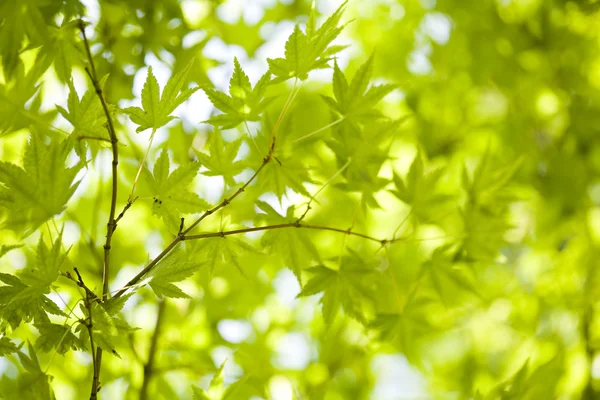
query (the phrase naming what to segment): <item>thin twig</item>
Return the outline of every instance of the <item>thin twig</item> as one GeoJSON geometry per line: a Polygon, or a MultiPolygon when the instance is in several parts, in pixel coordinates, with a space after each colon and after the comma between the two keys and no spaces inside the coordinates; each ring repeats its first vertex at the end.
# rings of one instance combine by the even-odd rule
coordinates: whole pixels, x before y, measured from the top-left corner
{"type": "Polygon", "coordinates": [[[153,129],[149,140],[149,144],[148,145],[140,166],[137,172],[132,186],[132,190],[130,195],[129,198],[130,203],[134,197],[135,189],[140,176],[143,169],[145,165],[150,149],[152,145],[153,141],[156,131],[157,130],[153,129]]]}
{"type": "Polygon", "coordinates": [[[155,372],[154,365],[159,340],[162,328],[162,323],[164,319],[166,304],[166,300],[164,300],[159,302],[156,322],[154,332],[151,338],[147,361],[144,365],[142,387],[141,385],[139,400],[148,400],[148,389],[150,381],[155,372]]]}
{"type": "Polygon", "coordinates": [[[304,219],[308,212],[311,208],[312,203],[322,190],[346,169],[350,164],[353,158],[349,158],[347,162],[333,175],[326,181],[310,199],[304,212],[301,216],[297,221],[300,222],[304,219]]]}
{"type": "MultiPolygon", "coordinates": [[[[298,222],[287,223],[225,231],[198,234],[194,235],[186,235],[184,231],[179,235],[154,259],[124,286],[115,293],[114,298],[120,297],[129,289],[135,286],[141,280],[178,244],[183,241],[219,237],[223,237],[259,231],[271,230],[287,228],[299,228],[335,232],[351,236],[360,237],[364,239],[376,242],[383,246],[402,241],[406,241],[406,238],[386,239],[381,239],[348,229],[344,230],[339,228],[317,225],[302,224],[298,222]]],[[[448,235],[442,237],[418,239],[415,240],[430,240],[447,238],[452,236],[448,235]]]]}
{"type": "MultiPolygon", "coordinates": [[[[117,168],[119,160],[118,151],[118,141],[108,106],[102,91],[86,34],[83,19],[79,19],[79,27],[82,34],[83,41],[90,67],[86,67],[86,71],[90,79],[95,90],[96,94],[100,101],[107,120],[107,129],[109,134],[112,152],[112,188],[110,210],[107,225],[107,231],[106,240],[104,246],[104,260],[102,294],[102,301],[108,299],[109,289],[108,285],[110,273],[110,253],[112,237],[116,227],[115,217],[117,197],[118,179],[118,175],[117,168]]],[[[93,355],[94,371],[90,400],[95,400],[100,387],[100,372],[102,360],[102,349],[98,347],[96,356],[93,355]]],[[[94,347],[92,342],[92,354],[94,351],[94,347]]],[[[90,339],[92,339],[90,331],[90,339]]]]}
{"type": "Polygon", "coordinates": [[[85,285],[77,268],[73,268],[76,273],[79,279],[75,279],[69,272],[62,273],[59,275],[61,275],[72,281],[78,285],[79,287],[83,288],[87,296],[95,301],[100,301],[100,300],[94,292],[85,285]]]}
{"type": "MultiPolygon", "coordinates": [[[[98,362],[98,357],[100,348],[98,347],[98,355],[95,349],[93,334],[92,304],[90,295],[90,291],[85,284],[77,268],[73,268],[78,277],[77,281],[80,287],[87,289],[85,291],[84,305],[87,311],[88,319],[84,323],[89,334],[93,368],[93,381],[92,390],[90,396],[90,400],[96,400],[100,384],[99,383],[100,365],[98,362]]],[[[96,295],[93,296],[97,299],[96,295]]]]}
{"type": "Polygon", "coordinates": [[[308,138],[321,132],[336,125],[344,120],[345,120],[345,116],[342,116],[342,117],[314,131],[295,139],[291,142],[293,144],[308,138]]]}
{"type": "Polygon", "coordinates": [[[183,235],[179,235],[156,257],[143,269],[114,295],[114,298],[118,298],[122,296],[127,290],[135,285],[163,258],[181,241],[183,240],[183,235]]]}
{"type": "Polygon", "coordinates": [[[123,217],[127,211],[139,197],[140,196],[138,196],[133,199],[134,200],[129,199],[120,214],[116,217],[115,222],[115,230],[116,228],[118,223],[123,217]]]}
{"type": "Polygon", "coordinates": [[[89,136],[82,135],[77,137],[77,138],[79,141],[84,140],[95,140],[102,141],[106,142],[111,143],[111,139],[104,138],[98,137],[89,136]]]}
{"type": "Polygon", "coordinates": [[[225,199],[220,203],[212,209],[208,210],[203,214],[186,229],[182,233],[184,236],[188,233],[202,221],[207,217],[222,208],[226,206],[238,196],[245,191],[245,190],[258,175],[263,168],[271,161],[272,157],[272,150],[263,160],[263,162],[261,165],[255,172],[249,180],[242,186],[231,196],[225,199]]]}
{"type": "Polygon", "coordinates": [[[299,91],[301,86],[297,88],[298,79],[296,78],[294,82],[294,85],[285,103],[273,128],[272,134],[273,142],[277,136],[278,131],[279,127],[283,120],[289,108],[293,102],[299,91]]]}

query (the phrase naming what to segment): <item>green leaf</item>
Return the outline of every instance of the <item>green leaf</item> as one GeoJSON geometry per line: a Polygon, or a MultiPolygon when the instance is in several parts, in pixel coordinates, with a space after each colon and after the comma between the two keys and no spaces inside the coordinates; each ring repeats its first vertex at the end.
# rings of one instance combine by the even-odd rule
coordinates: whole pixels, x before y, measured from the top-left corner
{"type": "Polygon", "coordinates": [[[427,223],[433,223],[437,222],[448,206],[448,202],[451,196],[439,192],[439,181],[442,176],[443,170],[439,169],[430,172],[426,172],[421,154],[417,153],[412,163],[405,180],[403,180],[396,174],[394,174],[394,181],[396,190],[391,192],[402,201],[411,206],[412,213],[420,222],[427,223]]]}
{"type": "MultiPolygon", "coordinates": [[[[19,65],[16,69],[15,75],[13,79],[5,83],[0,83],[0,137],[20,129],[28,128],[32,125],[42,128],[46,128],[56,114],[54,111],[45,113],[40,110],[41,103],[40,84],[39,80],[47,67],[49,63],[42,60],[32,68],[25,74],[23,65],[19,65]]],[[[0,53],[4,56],[6,53],[0,53]]]]}
{"type": "Polygon", "coordinates": [[[202,264],[192,259],[180,249],[171,253],[156,266],[149,275],[152,279],[149,284],[157,296],[161,297],[184,298],[191,298],[182,291],[176,286],[171,283],[175,282],[179,282],[193,275],[199,268],[202,264]]]}
{"type": "Polygon", "coordinates": [[[67,167],[67,157],[71,149],[69,141],[59,143],[53,139],[47,144],[42,143],[41,134],[32,131],[31,138],[26,149],[23,162],[24,168],[5,162],[0,162],[0,183],[4,184],[4,188],[0,187],[0,217],[4,213],[5,217],[2,223],[6,228],[16,231],[25,231],[29,233],[55,215],[60,214],[65,208],[66,204],[76,189],[78,183],[72,184],[77,173],[82,167],[81,162],[71,167],[67,167]]]}
{"type": "Polygon", "coordinates": [[[233,266],[237,269],[242,276],[246,277],[245,267],[242,263],[241,257],[247,253],[257,253],[253,247],[242,240],[230,236],[228,237],[216,237],[204,239],[196,245],[194,252],[200,257],[208,268],[210,277],[214,276],[215,270],[218,268],[233,266]]]}
{"type": "MultiPolygon", "coordinates": [[[[262,238],[261,243],[269,252],[279,255],[284,261],[286,266],[292,270],[300,283],[302,283],[302,271],[308,268],[312,262],[320,260],[319,254],[315,246],[311,241],[309,233],[302,229],[288,228],[290,229],[266,231],[262,238]]],[[[256,216],[258,220],[268,225],[273,225],[285,223],[292,223],[296,221],[298,217],[294,217],[295,207],[288,207],[285,216],[280,215],[268,204],[258,200],[255,205],[266,214],[260,214],[256,216]]]]}
{"type": "Polygon", "coordinates": [[[474,172],[471,179],[465,171],[463,174],[463,187],[467,192],[471,201],[479,206],[489,209],[493,209],[497,205],[502,205],[512,201],[517,200],[517,198],[508,186],[511,180],[518,171],[523,161],[523,157],[502,165],[493,162],[491,152],[488,148],[474,172]]]}
{"type": "Polygon", "coordinates": [[[0,356],[4,356],[17,352],[19,349],[8,337],[4,336],[0,338],[0,356]]]}
{"type": "Polygon", "coordinates": [[[182,89],[192,64],[191,61],[184,69],[171,76],[164,89],[161,97],[159,85],[152,71],[152,67],[148,68],[147,78],[143,87],[141,96],[142,108],[136,107],[130,107],[124,110],[129,116],[133,122],[139,125],[135,132],[140,132],[150,128],[154,131],[170,122],[174,118],[170,115],[176,108],[190,97],[199,87],[182,89]]]}
{"type": "MultiPolygon", "coordinates": [[[[92,330],[95,343],[104,350],[120,358],[116,350],[116,343],[137,329],[133,328],[118,315],[112,307],[108,309],[102,304],[94,303],[92,307],[92,330]]],[[[87,328],[83,323],[79,323],[75,329],[80,333],[80,338],[88,334],[87,328]]]]}
{"type": "Polygon", "coordinates": [[[46,247],[41,236],[38,243],[35,266],[28,265],[19,272],[19,277],[7,274],[0,274],[0,279],[5,285],[0,287],[0,330],[4,331],[8,324],[14,329],[23,321],[27,322],[34,320],[36,325],[50,323],[47,313],[66,316],[45,294],[49,292],[51,284],[57,279],[59,271],[64,268],[68,261],[66,255],[62,251],[62,233],[55,241],[50,249],[46,247]]]}
{"type": "Polygon", "coordinates": [[[334,70],[332,86],[335,99],[325,96],[321,97],[333,111],[342,115],[348,123],[359,123],[364,124],[384,118],[383,114],[374,108],[385,96],[395,89],[395,85],[385,85],[373,86],[367,90],[372,75],[373,65],[373,55],[371,55],[367,61],[357,70],[350,84],[336,62],[334,64],[334,70]]]}
{"type": "Polygon", "coordinates": [[[453,262],[453,255],[449,253],[450,246],[443,246],[436,249],[429,260],[423,266],[429,274],[432,284],[434,290],[440,297],[445,304],[451,304],[451,302],[456,296],[457,290],[469,292],[481,299],[484,299],[477,287],[477,281],[471,270],[462,265],[453,262]]]}
{"type": "Polygon", "coordinates": [[[271,102],[272,98],[266,98],[265,95],[266,90],[271,81],[269,72],[265,73],[259,80],[253,89],[248,77],[242,69],[237,58],[234,58],[234,71],[229,83],[229,95],[221,92],[213,88],[203,87],[202,89],[207,95],[212,104],[218,109],[224,113],[212,117],[205,122],[224,129],[230,129],[235,127],[245,121],[258,121],[260,118],[260,114],[266,107],[271,102]]]}
{"type": "Polygon", "coordinates": [[[86,348],[85,342],[75,335],[68,325],[62,325],[51,323],[34,324],[40,333],[40,335],[36,341],[35,346],[38,349],[44,352],[50,352],[55,350],[60,354],[64,354],[70,350],[85,350],[86,348]]]}
{"type": "Polygon", "coordinates": [[[0,246],[0,258],[7,254],[10,251],[21,247],[24,245],[18,244],[14,244],[12,245],[4,245],[0,246]]]}
{"type": "Polygon", "coordinates": [[[207,144],[209,149],[209,154],[198,152],[196,153],[202,165],[209,169],[202,174],[209,176],[222,176],[229,187],[236,185],[234,177],[243,171],[245,165],[240,161],[235,160],[239,152],[242,142],[241,138],[232,142],[224,142],[219,132],[213,132],[210,136],[207,144]]]}
{"type": "Polygon", "coordinates": [[[346,3],[345,1],[326,21],[318,30],[315,30],[315,16],[314,7],[311,11],[307,28],[307,34],[303,33],[298,25],[295,26],[294,30],[288,39],[285,46],[285,58],[267,59],[271,73],[277,77],[274,82],[284,81],[290,78],[294,77],[301,80],[307,80],[309,71],[328,67],[329,56],[330,56],[343,49],[343,47],[337,46],[329,46],[332,41],[339,35],[344,26],[338,27],[339,21],[343,13],[346,3]]]}
{"type": "Polygon", "coordinates": [[[264,167],[261,173],[263,179],[259,182],[259,186],[262,190],[274,192],[280,200],[286,194],[288,187],[298,193],[310,198],[310,194],[305,187],[305,183],[314,183],[309,173],[310,168],[299,161],[297,157],[289,156],[278,156],[276,160],[269,163],[264,167]]]}
{"type": "Polygon", "coordinates": [[[335,270],[322,266],[313,267],[306,270],[312,275],[298,296],[301,297],[323,293],[321,301],[323,305],[323,315],[326,323],[331,324],[341,306],[345,313],[363,323],[367,323],[367,318],[373,306],[374,294],[377,287],[378,274],[375,269],[364,260],[354,251],[350,251],[350,255],[342,257],[339,270],[335,270]]]}
{"type": "Polygon", "coordinates": [[[153,204],[152,209],[153,215],[157,215],[161,217],[169,229],[173,232],[178,232],[180,225],[182,215],[190,213],[197,213],[205,210],[209,208],[208,204],[196,194],[188,191],[187,189],[197,175],[200,163],[194,162],[182,165],[169,174],[170,168],[169,156],[167,151],[163,149],[154,167],[153,173],[145,169],[145,177],[151,189],[153,197],[153,204]]]}
{"type": "Polygon", "coordinates": [[[55,400],[55,396],[52,390],[50,383],[51,377],[43,372],[33,347],[28,342],[28,354],[18,351],[18,356],[21,364],[24,370],[20,372],[14,380],[5,375],[0,380],[0,397],[7,399],[40,400],[55,400]]]}
{"type": "Polygon", "coordinates": [[[194,400],[225,400],[228,398],[226,394],[223,377],[223,371],[226,361],[221,364],[219,369],[215,375],[212,379],[210,383],[208,391],[202,389],[192,385],[194,396],[194,400]]]}
{"type": "Polygon", "coordinates": [[[62,230],[50,249],[45,244],[41,235],[38,243],[36,255],[36,266],[28,266],[19,271],[18,275],[26,285],[49,288],[52,283],[57,279],[60,271],[66,269],[68,263],[67,254],[62,252],[62,230]]]}
{"type": "Polygon", "coordinates": [[[73,126],[72,136],[76,139],[80,136],[109,139],[108,132],[106,126],[107,120],[100,101],[94,90],[88,89],[80,100],[72,81],[69,81],[68,111],[57,105],[58,110],[64,118],[68,120],[73,126]]]}

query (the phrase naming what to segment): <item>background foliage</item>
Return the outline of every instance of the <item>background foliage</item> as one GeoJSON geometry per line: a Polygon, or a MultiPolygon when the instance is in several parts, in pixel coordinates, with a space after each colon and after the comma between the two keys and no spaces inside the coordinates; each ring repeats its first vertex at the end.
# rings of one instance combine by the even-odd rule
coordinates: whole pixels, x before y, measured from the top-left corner
{"type": "Polygon", "coordinates": [[[593,0],[353,0],[345,4],[317,0],[312,13],[310,1],[104,0],[98,2],[28,0],[0,2],[0,356],[0,398],[75,399],[94,397],[100,383],[99,398],[290,399],[600,399],[598,283],[600,232],[600,91],[600,3],[593,0]]]}

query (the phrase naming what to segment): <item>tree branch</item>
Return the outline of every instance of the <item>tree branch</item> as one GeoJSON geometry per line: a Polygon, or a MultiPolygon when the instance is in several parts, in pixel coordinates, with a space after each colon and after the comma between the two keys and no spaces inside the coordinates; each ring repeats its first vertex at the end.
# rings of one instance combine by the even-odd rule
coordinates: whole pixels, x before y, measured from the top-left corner
{"type": "Polygon", "coordinates": [[[100,300],[94,292],[86,286],[82,279],[82,278],[77,268],[73,268],[76,273],[79,279],[75,279],[69,272],[59,274],[67,278],[75,283],[85,291],[86,295],[87,296],[91,299],[95,301],[100,301],[100,300]]]}
{"type": "Polygon", "coordinates": [[[77,137],[77,138],[79,141],[84,140],[94,140],[107,142],[111,143],[111,140],[109,139],[99,137],[95,137],[82,135],[77,137]]]}
{"type": "Polygon", "coordinates": [[[246,228],[228,231],[208,233],[186,236],[181,240],[188,240],[201,239],[215,237],[223,237],[240,234],[259,231],[289,228],[299,228],[330,231],[363,238],[369,240],[374,241],[382,245],[393,242],[393,240],[381,239],[357,232],[355,232],[349,229],[347,230],[324,226],[316,225],[302,224],[298,222],[292,222],[258,227],[246,228]]]}
{"type": "Polygon", "coordinates": [[[164,257],[181,241],[185,240],[186,236],[185,235],[189,232],[207,217],[213,214],[213,213],[226,206],[233,200],[243,192],[258,175],[265,166],[271,160],[274,149],[274,145],[272,144],[268,154],[264,159],[261,165],[247,182],[242,186],[232,195],[224,200],[212,209],[208,210],[197,219],[186,229],[178,234],[168,246],[143,269],[114,295],[115,298],[121,297],[127,290],[135,285],[164,257]]]}
{"type": "MultiPolygon", "coordinates": [[[[92,309],[91,294],[95,300],[98,300],[97,296],[86,286],[77,268],[73,268],[78,278],[76,281],[69,273],[64,275],[75,281],[81,287],[85,289],[84,305],[88,315],[88,320],[84,322],[89,334],[93,368],[93,381],[92,390],[90,396],[90,400],[97,400],[97,393],[99,389],[99,385],[100,363],[98,363],[97,354],[94,348],[93,329],[92,309]]],[[[101,351],[99,347],[97,351],[101,351]]]]}
{"type": "Polygon", "coordinates": [[[216,237],[223,237],[240,234],[261,231],[288,228],[300,228],[335,232],[358,237],[379,243],[382,246],[404,240],[404,238],[390,239],[381,239],[361,233],[352,231],[350,228],[346,230],[337,228],[317,225],[302,224],[298,221],[296,222],[279,224],[257,227],[246,228],[227,231],[215,232],[192,235],[179,234],[164,250],[133,278],[115,294],[114,298],[121,297],[127,290],[135,285],[150,272],[152,268],[174,248],[181,241],[201,239],[216,237]]]}
{"type": "Polygon", "coordinates": [[[162,324],[164,317],[166,305],[166,300],[164,300],[159,302],[157,316],[154,333],[151,338],[147,361],[144,365],[142,387],[141,385],[139,400],[148,400],[148,389],[150,381],[155,371],[154,366],[158,342],[162,328],[162,324]]]}
{"type": "MultiPolygon", "coordinates": [[[[119,160],[118,153],[118,141],[108,106],[102,91],[86,34],[84,22],[81,18],[79,21],[79,27],[82,34],[83,41],[90,67],[86,71],[93,85],[95,92],[101,103],[105,115],[107,119],[107,128],[110,139],[112,154],[112,190],[109,217],[107,224],[107,233],[104,248],[104,258],[102,300],[107,300],[109,292],[108,287],[110,272],[110,253],[112,237],[116,227],[115,217],[117,196],[118,178],[117,168],[119,160]]],[[[102,349],[98,347],[96,356],[94,360],[94,374],[90,398],[91,400],[95,400],[100,386],[100,372],[102,360],[102,349]]],[[[92,345],[92,352],[94,351],[92,345]]]]}
{"type": "Polygon", "coordinates": [[[248,181],[242,186],[232,195],[224,200],[212,209],[208,210],[203,214],[185,230],[181,233],[185,236],[188,233],[202,221],[207,217],[224,207],[231,203],[235,198],[245,191],[245,190],[258,175],[263,168],[271,161],[274,148],[274,146],[272,145],[268,155],[263,159],[263,162],[248,181]]]}
{"type": "Polygon", "coordinates": [[[116,293],[113,297],[118,298],[122,296],[128,289],[132,287],[136,284],[163,258],[181,241],[184,239],[184,235],[179,235],[157,256],[145,267],[133,278],[116,293]]]}

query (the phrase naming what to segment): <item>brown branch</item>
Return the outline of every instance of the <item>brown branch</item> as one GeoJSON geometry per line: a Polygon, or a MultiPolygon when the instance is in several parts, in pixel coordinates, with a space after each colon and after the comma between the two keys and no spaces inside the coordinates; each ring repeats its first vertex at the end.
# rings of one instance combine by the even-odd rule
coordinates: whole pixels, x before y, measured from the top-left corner
{"type": "Polygon", "coordinates": [[[128,210],[139,197],[140,196],[136,197],[132,200],[128,200],[126,204],[121,212],[116,218],[114,221],[114,229],[118,228],[117,227],[118,222],[123,218],[125,214],[128,210]]]}
{"type": "Polygon", "coordinates": [[[79,141],[84,140],[94,140],[107,142],[111,143],[111,139],[102,138],[100,137],[95,137],[82,135],[77,137],[77,138],[79,141]]]}
{"type": "Polygon", "coordinates": [[[143,269],[122,288],[115,294],[114,298],[121,297],[129,288],[133,287],[146,275],[181,241],[210,238],[215,237],[224,237],[228,236],[259,231],[289,228],[300,228],[316,230],[330,231],[363,238],[368,240],[377,242],[382,246],[403,240],[405,238],[389,239],[381,239],[357,232],[331,227],[315,225],[302,224],[298,221],[294,222],[257,227],[245,228],[235,230],[207,233],[192,235],[185,235],[185,232],[180,234],[154,259],[143,269]]]}
{"type": "Polygon", "coordinates": [[[139,400],[148,400],[148,389],[150,381],[155,372],[154,365],[157,349],[158,342],[162,328],[162,324],[164,317],[166,305],[166,300],[159,301],[157,317],[154,332],[151,338],[147,361],[144,365],[142,387],[141,385],[139,400]]]}
{"type": "Polygon", "coordinates": [[[245,191],[245,190],[258,175],[263,168],[270,162],[272,158],[272,154],[274,150],[274,146],[272,145],[267,156],[263,160],[263,162],[248,181],[242,186],[231,196],[227,198],[220,203],[212,209],[208,210],[203,214],[193,223],[186,229],[182,233],[184,236],[188,233],[202,221],[207,217],[224,207],[231,203],[235,198],[245,191]]]}
{"type": "Polygon", "coordinates": [[[90,400],[97,400],[97,393],[99,389],[99,373],[100,371],[98,367],[97,356],[95,349],[93,334],[92,303],[90,299],[92,294],[95,300],[98,300],[97,296],[86,286],[77,268],[73,268],[77,275],[78,279],[76,281],[69,273],[64,275],[77,282],[79,286],[85,289],[84,305],[88,315],[88,319],[84,322],[89,335],[93,367],[93,383],[98,382],[98,386],[93,385],[91,394],[90,395],[90,400]]]}
{"type": "Polygon", "coordinates": [[[184,235],[178,235],[166,248],[145,267],[133,278],[116,293],[113,297],[118,298],[122,296],[128,289],[132,287],[136,284],[163,258],[181,241],[184,239],[184,235]]]}
{"type": "Polygon", "coordinates": [[[220,209],[228,205],[233,200],[243,192],[258,175],[265,166],[271,160],[274,149],[274,145],[272,144],[268,155],[264,158],[263,162],[250,179],[231,196],[224,200],[212,209],[208,210],[192,223],[187,229],[183,230],[181,229],[179,233],[168,246],[133,278],[114,295],[115,298],[121,297],[127,290],[135,285],[181,241],[186,239],[185,235],[200,223],[204,219],[220,209]]]}
{"type": "MultiPolygon", "coordinates": [[[[107,119],[107,128],[110,139],[112,154],[112,190],[109,217],[107,224],[107,231],[106,240],[104,246],[104,258],[102,298],[103,301],[107,299],[109,292],[108,287],[110,272],[110,253],[112,237],[116,227],[115,216],[116,210],[118,179],[117,167],[119,162],[118,153],[118,141],[108,106],[102,91],[86,34],[84,22],[81,18],[79,21],[79,28],[82,34],[83,41],[90,67],[86,67],[86,71],[93,85],[95,92],[101,103],[105,115],[107,119]]],[[[96,356],[94,360],[94,374],[90,398],[91,400],[95,400],[100,387],[100,374],[102,359],[102,349],[98,347],[96,356]]],[[[94,351],[92,346],[92,352],[94,351]]]]}
{"type": "Polygon", "coordinates": [[[299,228],[330,231],[363,238],[369,240],[374,241],[382,245],[393,242],[391,241],[393,240],[381,239],[357,232],[355,232],[349,229],[347,230],[324,226],[304,224],[301,224],[298,220],[297,222],[278,224],[258,227],[246,228],[228,231],[208,233],[186,236],[181,240],[188,240],[201,239],[215,237],[224,237],[239,234],[260,231],[295,227],[293,228],[299,228]]]}
{"type": "Polygon", "coordinates": [[[75,283],[85,291],[86,295],[87,296],[91,299],[95,301],[100,301],[100,300],[94,292],[86,286],[77,268],[74,268],[75,273],[76,272],[78,279],[76,279],[68,272],[67,272],[59,274],[67,278],[75,283]]]}

